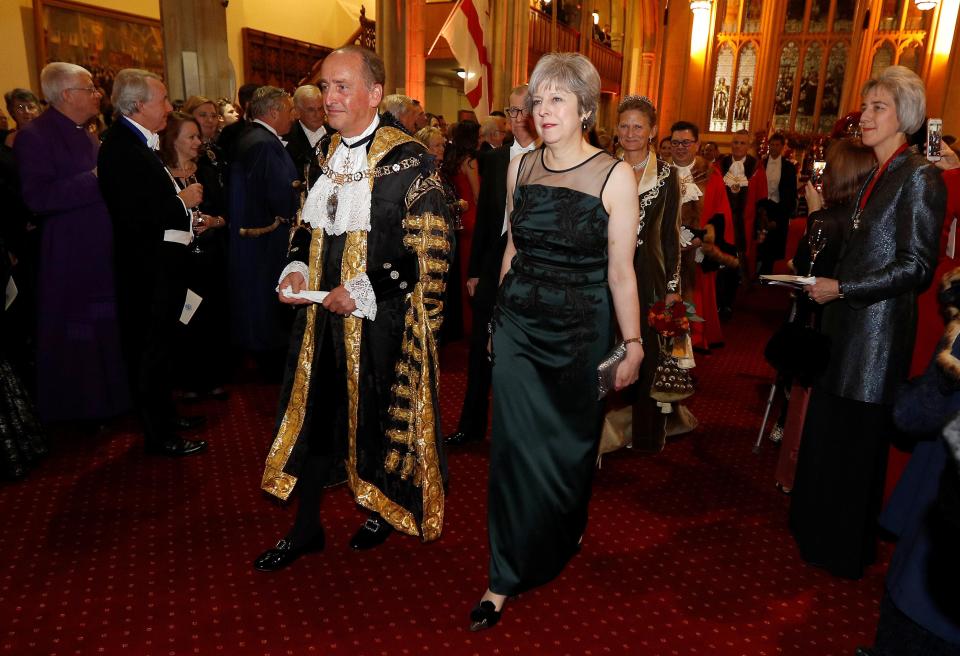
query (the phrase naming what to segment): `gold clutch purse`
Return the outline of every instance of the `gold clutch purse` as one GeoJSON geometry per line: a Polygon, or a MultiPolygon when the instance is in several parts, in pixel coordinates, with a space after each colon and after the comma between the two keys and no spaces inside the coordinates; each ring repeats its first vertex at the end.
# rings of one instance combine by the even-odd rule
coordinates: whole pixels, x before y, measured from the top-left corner
{"type": "Polygon", "coordinates": [[[618,365],[624,360],[627,351],[625,342],[621,341],[607,354],[599,364],[597,368],[598,382],[598,400],[604,398],[608,393],[614,389],[616,372],[618,365]]]}

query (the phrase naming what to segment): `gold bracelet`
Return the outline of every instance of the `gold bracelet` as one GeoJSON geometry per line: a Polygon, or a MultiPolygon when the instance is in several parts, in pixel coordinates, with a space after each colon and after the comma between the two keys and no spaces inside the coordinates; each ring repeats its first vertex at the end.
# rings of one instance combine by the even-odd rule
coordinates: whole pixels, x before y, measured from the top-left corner
{"type": "Polygon", "coordinates": [[[635,338],[626,339],[622,342],[626,345],[632,343],[637,343],[641,345],[642,347],[643,341],[641,337],[633,337],[635,338]]]}

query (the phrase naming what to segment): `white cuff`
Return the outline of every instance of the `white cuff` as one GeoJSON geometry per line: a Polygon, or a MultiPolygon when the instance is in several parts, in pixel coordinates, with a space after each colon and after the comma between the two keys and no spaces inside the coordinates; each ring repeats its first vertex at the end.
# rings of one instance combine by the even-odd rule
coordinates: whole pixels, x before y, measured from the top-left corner
{"type": "Polygon", "coordinates": [[[343,286],[354,301],[357,307],[357,311],[365,318],[369,320],[375,320],[377,311],[377,300],[369,278],[366,273],[361,273],[360,275],[344,283],[343,286]]]}
{"type": "Polygon", "coordinates": [[[278,279],[278,285],[275,291],[279,291],[279,284],[289,273],[297,272],[302,274],[305,282],[309,280],[309,268],[307,264],[298,260],[293,260],[282,271],[278,279]]]}

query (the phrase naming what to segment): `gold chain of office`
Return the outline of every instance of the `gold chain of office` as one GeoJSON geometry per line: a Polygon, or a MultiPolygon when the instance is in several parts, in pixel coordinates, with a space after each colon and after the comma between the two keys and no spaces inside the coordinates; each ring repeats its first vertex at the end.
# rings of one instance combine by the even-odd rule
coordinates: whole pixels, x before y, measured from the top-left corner
{"type": "Polygon", "coordinates": [[[419,166],[422,161],[416,157],[402,159],[400,162],[389,165],[380,166],[353,173],[345,173],[334,171],[329,165],[323,165],[321,168],[322,173],[330,179],[334,184],[339,186],[351,182],[358,182],[364,179],[381,177],[419,166]]]}

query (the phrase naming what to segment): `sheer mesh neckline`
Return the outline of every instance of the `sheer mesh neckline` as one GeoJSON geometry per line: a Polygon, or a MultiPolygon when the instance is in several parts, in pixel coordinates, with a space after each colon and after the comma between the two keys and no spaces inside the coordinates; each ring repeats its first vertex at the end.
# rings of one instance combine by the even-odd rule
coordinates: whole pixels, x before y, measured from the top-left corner
{"type": "Polygon", "coordinates": [[[545,161],[545,155],[546,149],[541,147],[540,152],[540,165],[547,171],[551,173],[564,173],[572,171],[586,164],[595,158],[603,154],[606,151],[599,150],[589,157],[575,165],[564,169],[553,169],[548,166],[545,161]]]}
{"type": "Polygon", "coordinates": [[[543,150],[539,150],[524,155],[518,172],[517,189],[533,185],[564,189],[568,192],[576,192],[597,198],[601,197],[608,178],[619,161],[604,151],[599,151],[573,167],[559,171],[550,169],[545,165],[543,150]]]}

